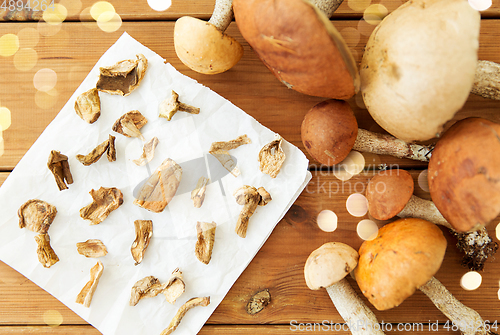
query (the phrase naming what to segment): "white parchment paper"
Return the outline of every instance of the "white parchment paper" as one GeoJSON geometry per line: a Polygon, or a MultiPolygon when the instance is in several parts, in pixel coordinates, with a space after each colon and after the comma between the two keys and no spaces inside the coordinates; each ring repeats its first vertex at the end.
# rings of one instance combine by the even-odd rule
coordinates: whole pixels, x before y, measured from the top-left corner
{"type": "Polygon", "coordinates": [[[187,314],[174,334],[194,334],[198,332],[266,240],[275,226],[300,194],[311,177],[307,169],[308,161],[299,149],[284,140],[283,147],[287,157],[280,174],[275,180],[259,171],[257,159],[259,150],[276,135],[231,103],[202,85],[178,72],[162,58],[125,33],[101,58],[64,107],[22,159],[0,189],[1,216],[0,221],[0,259],[18,271],[61,301],[104,334],[158,334],[166,328],[180,306],[192,297],[210,296],[211,302],[208,307],[196,307],[187,314]],[[101,117],[91,126],[78,117],[74,110],[76,96],[96,86],[100,67],[112,65],[124,59],[133,59],[141,52],[148,60],[148,70],[139,88],[126,97],[99,93],[101,100],[101,117]],[[132,204],[139,186],[167,157],[175,160],[183,169],[183,176],[175,197],[162,213],[153,213],[132,204]],[[61,261],[46,269],[37,261],[35,233],[18,227],[17,209],[29,199],[41,199],[57,207],[58,213],[49,230],[52,246],[61,261]],[[130,289],[137,280],[152,274],[164,283],[177,266],[183,273],[187,291],[172,306],[162,295],[142,300],[134,307],[129,306],[130,289]],[[129,138],[113,132],[110,127],[122,114],[138,109],[149,121],[141,130],[147,141],[156,135],[159,140],[154,159],[146,166],[136,166],[132,161],[141,155],[144,142],[137,138],[129,138]],[[246,239],[240,238],[233,230],[242,207],[236,203],[232,192],[243,184],[267,188],[273,199],[266,207],[258,207],[250,222],[246,239]],[[124,193],[124,203],[99,225],[92,226],[79,216],[79,209],[92,202],[88,191],[102,187],[118,187],[124,193]],[[100,259],[105,267],[89,309],[75,303],[76,296],[89,279],[89,270],[98,260],[77,254],[76,243],[99,238],[107,246],[108,254],[100,259]],[[237,178],[229,174],[208,152],[211,142],[230,140],[246,133],[253,142],[230,151],[242,173],[237,178]],[[207,266],[196,259],[194,253],[197,221],[217,222],[216,239],[211,261],[207,266]],[[51,150],[58,150],[67,155],[74,181],[68,189],[60,192],[46,164],[51,150]],[[134,220],[149,219],[153,221],[153,236],[142,263],[135,267],[130,250],[135,237],[134,220]],[[77,154],[87,154],[110,135],[116,136],[117,160],[109,163],[105,156],[92,166],[83,166],[76,158],[77,154]],[[182,101],[202,109],[198,116],[179,112],[169,121],[158,117],[158,106],[174,89],[182,101]],[[193,205],[189,195],[200,176],[211,178],[203,206],[197,210],[193,205]]]}

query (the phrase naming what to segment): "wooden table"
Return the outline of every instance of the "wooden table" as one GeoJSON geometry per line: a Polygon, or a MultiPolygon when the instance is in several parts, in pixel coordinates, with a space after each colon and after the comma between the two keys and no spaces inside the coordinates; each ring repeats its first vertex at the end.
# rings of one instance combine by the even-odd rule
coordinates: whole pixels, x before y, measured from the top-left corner
{"type": "MultiPolygon", "coordinates": [[[[175,0],[168,10],[161,12],[153,11],[145,1],[110,1],[123,22],[117,31],[103,32],[89,14],[93,0],[61,0],[68,13],[63,23],[54,27],[38,22],[41,13],[26,13],[16,18],[22,21],[0,22],[0,37],[6,34],[19,34],[21,50],[28,47],[37,52],[36,64],[30,69],[18,69],[15,56],[0,57],[0,105],[11,111],[11,125],[3,132],[4,150],[0,157],[0,183],[4,181],[20,159],[56,115],[99,58],[124,31],[163,57],[182,73],[191,77],[223,96],[295,145],[305,151],[300,138],[300,125],[307,110],[324,99],[302,95],[286,88],[265,67],[241,36],[235,23],[231,24],[227,32],[243,44],[245,55],[231,71],[213,76],[200,75],[190,70],[177,59],[173,45],[173,28],[176,19],[184,14],[209,19],[215,0],[175,0]],[[48,93],[39,91],[33,85],[34,73],[45,68],[52,69],[57,75],[57,84],[48,93]]],[[[303,266],[310,252],[327,241],[342,241],[358,249],[362,242],[356,232],[356,224],[367,216],[356,218],[346,211],[346,199],[351,193],[362,192],[379,163],[410,169],[416,180],[426,164],[383,156],[367,156],[367,166],[363,173],[346,182],[339,181],[331,171],[323,170],[311,159],[312,181],[276,228],[255,258],[237,281],[203,328],[200,334],[287,334],[306,330],[307,323],[343,322],[324,290],[310,292],[304,281],[303,266]],[[272,296],[270,304],[259,313],[252,315],[246,314],[245,305],[253,294],[267,288],[272,296]],[[325,233],[318,228],[316,218],[319,211],[329,209],[338,214],[339,226],[335,232],[325,233]]],[[[0,262],[0,334],[100,334],[95,329],[53,297],[8,266],[0,262]]],[[[498,258],[488,263],[482,275],[483,280],[479,290],[467,291],[460,287],[460,278],[468,270],[460,265],[461,256],[454,246],[455,241],[448,231],[444,231],[449,243],[446,257],[437,276],[460,301],[478,311],[484,319],[493,322],[500,319],[499,283],[500,277],[500,262],[498,258]]],[[[444,327],[447,320],[422,293],[417,292],[399,307],[386,311],[374,311],[379,320],[392,325],[394,333],[402,327],[419,334],[458,333],[444,327]],[[430,325],[439,321],[439,330],[430,329],[430,325]]],[[[359,63],[369,34],[374,27],[362,20],[362,12],[351,9],[346,1],[333,17],[334,24],[342,34],[359,63]]],[[[494,0],[493,6],[482,13],[479,58],[500,63],[500,2],[494,0]]],[[[474,115],[500,122],[500,101],[492,101],[471,95],[463,109],[456,115],[455,120],[474,115]]],[[[382,131],[363,108],[358,97],[350,100],[361,128],[382,131]]],[[[399,0],[381,0],[390,12],[399,6],[399,0]]],[[[488,227],[495,242],[495,227],[500,221],[499,217],[488,227]]],[[[430,197],[416,182],[416,194],[426,198],[430,197]]],[[[349,282],[359,291],[353,279],[349,277],[349,282]]],[[[317,326],[314,334],[324,333],[317,326]]],[[[3,12],[2,17],[12,20],[10,16],[3,12]]],[[[338,330],[339,335],[350,333],[338,330]]]]}

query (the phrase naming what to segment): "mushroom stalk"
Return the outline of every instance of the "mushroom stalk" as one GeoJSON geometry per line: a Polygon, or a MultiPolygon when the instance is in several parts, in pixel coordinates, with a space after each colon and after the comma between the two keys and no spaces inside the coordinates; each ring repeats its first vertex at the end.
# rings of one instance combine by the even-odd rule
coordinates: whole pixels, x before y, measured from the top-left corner
{"type": "Polygon", "coordinates": [[[433,277],[419,289],[426,295],[427,295],[437,308],[457,326],[464,335],[469,335],[496,334],[485,329],[485,322],[476,311],[464,305],[453,296],[440,281],[433,277]]]}
{"type": "Polygon", "coordinates": [[[341,4],[342,4],[343,0],[310,0],[311,4],[312,3],[322,12],[329,18],[330,18],[334,15],[333,14],[341,4]]]}
{"type": "Polygon", "coordinates": [[[480,60],[482,61],[478,61],[475,74],[474,83],[471,92],[482,97],[491,99],[496,100],[500,100],[500,64],[494,63],[495,62],[480,60]]]}
{"type": "Polygon", "coordinates": [[[432,147],[406,142],[389,135],[376,133],[362,129],[358,129],[358,134],[352,149],[358,151],[386,155],[391,155],[400,158],[406,158],[420,161],[429,162],[431,155],[432,147]]]}
{"type": "Polygon", "coordinates": [[[385,334],[381,329],[377,319],[375,315],[359,297],[345,278],[326,288],[327,291],[334,305],[342,317],[347,323],[352,334],[357,335],[380,335],[385,334]]]}
{"type": "Polygon", "coordinates": [[[233,0],[216,0],[214,10],[212,15],[208,22],[216,27],[219,31],[224,32],[228,27],[234,17],[232,3],[233,5],[233,0]]]}
{"type": "Polygon", "coordinates": [[[433,201],[423,199],[414,195],[412,195],[410,199],[402,211],[396,215],[402,218],[414,217],[423,219],[434,223],[440,225],[444,226],[454,231],[451,225],[446,220],[439,211],[435,205],[433,201]]]}

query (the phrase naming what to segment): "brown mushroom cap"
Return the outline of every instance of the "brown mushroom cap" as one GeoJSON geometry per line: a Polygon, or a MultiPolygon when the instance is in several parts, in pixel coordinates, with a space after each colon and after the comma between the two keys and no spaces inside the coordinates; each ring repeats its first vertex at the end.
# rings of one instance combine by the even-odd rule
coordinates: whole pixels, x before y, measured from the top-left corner
{"type": "Polygon", "coordinates": [[[445,254],[447,242],[441,230],[434,224],[425,220],[413,218],[408,218],[395,221],[384,226],[379,230],[378,235],[374,240],[362,242],[359,252],[360,257],[355,273],[356,280],[362,292],[378,310],[386,310],[397,306],[433,277],[440,267],[445,254]]]}
{"type": "Polygon", "coordinates": [[[428,181],[431,196],[436,206],[449,223],[458,231],[462,232],[480,228],[491,222],[500,213],[500,125],[490,121],[479,118],[468,118],[455,123],[443,136],[438,142],[433,152],[429,165],[428,181]]]}
{"type": "Polygon", "coordinates": [[[175,24],[174,31],[174,43],[176,54],[183,63],[194,71],[205,74],[217,74],[226,71],[234,66],[241,58],[243,54],[243,49],[239,42],[230,36],[218,30],[215,26],[208,22],[191,17],[186,16],[178,19],[175,24]]]}
{"type": "Polygon", "coordinates": [[[338,99],[347,99],[353,96],[359,89],[359,77],[354,59],[340,34],[326,16],[307,0],[234,0],[233,5],[236,22],[242,35],[276,77],[287,86],[299,92],[315,96],[338,99]]]}
{"type": "Polygon", "coordinates": [[[366,197],[368,201],[368,208],[370,215],[379,220],[387,220],[395,216],[402,211],[412,196],[414,189],[414,184],[413,179],[409,172],[399,169],[392,169],[379,172],[379,173],[369,180],[366,191],[366,197]]]}
{"type": "Polygon", "coordinates": [[[317,290],[321,288],[326,288],[341,280],[356,267],[358,260],[358,255],[357,251],[348,245],[340,242],[330,242],[324,244],[320,247],[312,252],[305,263],[304,272],[306,283],[309,288],[313,290],[317,290]]]}
{"type": "Polygon", "coordinates": [[[358,125],[356,119],[352,110],[347,102],[338,100],[327,100],[314,106],[305,116],[301,126],[301,135],[302,141],[309,154],[316,160],[321,163],[327,165],[334,165],[340,163],[350,152],[356,140],[358,131],[358,125]]]}

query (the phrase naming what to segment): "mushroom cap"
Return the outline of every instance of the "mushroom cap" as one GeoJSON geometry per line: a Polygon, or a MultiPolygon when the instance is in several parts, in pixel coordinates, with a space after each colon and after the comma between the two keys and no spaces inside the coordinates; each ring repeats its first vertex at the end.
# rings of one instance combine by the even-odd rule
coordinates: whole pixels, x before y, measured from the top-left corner
{"type": "Polygon", "coordinates": [[[396,137],[408,142],[433,138],[441,132],[443,124],[452,118],[467,100],[473,84],[476,67],[480,21],[480,14],[465,1],[459,0],[416,0],[407,2],[386,17],[375,29],[368,40],[360,69],[361,89],[365,105],[376,122],[387,131],[396,137]]]}
{"type": "Polygon", "coordinates": [[[458,231],[462,232],[481,228],[491,222],[500,212],[500,125],[482,118],[469,118],[457,122],[445,132],[443,136],[437,143],[429,163],[428,181],[431,196],[436,206],[449,223],[458,231]]]}
{"type": "Polygon", "coordinates": [[[368,209],[371,216],[379,220],[387,220],[395,216],[402,211],[412,196],[414,189],[414,184],[412,176],[406,170],[396,169],[381,171],[370,180],[367,186],[366,193],[366,197],[368,201],[368,209]]]}
{"type": "Polygon", "coordinates": [[[359,77],[356,64],[344,40],[328,18],[318,9],[307,0],[234,0],[233,5],[236,22],[242,35],[274,75],[288,87],[302,93],[314,96],[337,99],[347,99],[353,96],[359,89],[359,77]]]}
{"type": "Polygon", "coordinates": [[[185,16],[178,19],[175,24],[174,31],[174,45],[176,53],[180,60],[188,67],[197,72],[204,74],[217,74],[228,70],[234,66],[241,58],[243,54],[243,49],[240,43],[230,36],[220,31],[212,24],[202,20],[187,16],[185,16]]]}
{"type": "Polygon", "coordinates": [[[316,105],[310,110],[306,114],[301,126],[301,136],[303,144],[310,155],[316,160],[322,164],[329,165],[334,165],[339,163],[344,160],[351,150],[356,140],[358,131],[358,125],[352,109],[347,102],[338,100],[327,100],[316,105]]]}
{"type": "Polygon", "coordinates": [[[377,310],[386,310],[397,306],[433,277],[440,267],[445,254],[447,242],[441,230],[434,224],[425,220],[413,218],[408,218],[395,221],[384,226],[379,231],[377,236],[374,240],[362,242],[359,252],[360,258],[355,273],[356,280],[362,292],[377,310]]]}
{"type": "Polygon", "coordinates": [[[305,264],[304,271],[305,280],[308,287],[312,290],[316,290],[328,287],[340,281],[356,267],[358,260],[358,255],[357,251],[348,245],[340,242],[330,242],[324,244],[310,254],[305,264]]]}

